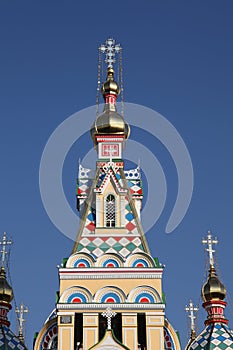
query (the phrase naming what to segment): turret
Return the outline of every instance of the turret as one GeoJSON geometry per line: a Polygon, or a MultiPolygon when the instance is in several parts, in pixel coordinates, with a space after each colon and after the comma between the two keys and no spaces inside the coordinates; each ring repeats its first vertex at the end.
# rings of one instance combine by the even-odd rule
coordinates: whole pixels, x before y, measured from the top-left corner
{"type": "Polygon", "coordinates": [[[186,349],[194,350],[205,349],[233,349],[233,336],[231,331],[228,326],[228,321],[224,315],[224,310],[226,306],[226,302],[224,300],[226,296],[226,288],[220,280],[218,276],[215,267],[214,254],[215,252],[212,246],[218,243],[218,239],[213,239],[210,230],[207,235],[207,238],[202,240],[203,244],[207,245],[206,251],[209,253],[209,272],[207,280],[202,287],[201,294],[203,301],[202,307],[207,311],[207,318],[205,321],[206,328],[194,340],[190,341],[186,349]]]}

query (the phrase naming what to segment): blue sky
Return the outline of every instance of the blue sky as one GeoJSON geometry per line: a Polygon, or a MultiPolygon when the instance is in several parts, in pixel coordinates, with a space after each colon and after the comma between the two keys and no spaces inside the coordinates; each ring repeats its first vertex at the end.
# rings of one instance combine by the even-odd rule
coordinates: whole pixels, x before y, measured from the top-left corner
{"type": "MultiPolygon", "coordinates": [[[[155,139],[148,145],[162,164],[168,182],[168,194],[165,208],[156,225],[146,234],[153,256],[158,256],[166,266],[164,277],[164,288],[167,300],[167,316],[177,330],[181,332],[182,344],[186,343],[188,330],[184,307],[191,297],[196,304],[200,301],[200,289],[204,279],[205,261],[201,240],[209,228],[219,239],[217,259],[221,277],[227,288],[229,298],[228,317],[232,326],[232,305],[229,300],[233,292],[232,275],[233,218],[232,214],[233,178],[232,152],[233,146],[232,132],[233,100],[233,43],[232,1],[138,1],[110,2],[46,1],[34,2],[21,0],[0,2],[0,68],[1,168],[0,195],[1,209],[0,232],[6,231],[14,242],[11,255],[11,275],[17,303],[24,302],[30,309],[27,324],[27,345],[31,348],[33,333],[41,328],[42,324],[54,306],[58,280],[56,266],[70,254],[73,243],[56,229],[47,216],[41,201],[38,182],[40,158],[47,140],[56,127],[71,114],[95,104],[97,75],[97,47],[111,35],[124,47],[123,60],[125,101],[136,103],[152,108],[162,114],[176,127],[186,144],[193,162],[195,184],[192,201],[184,220],[171,235],[165,234],[165,227],[174,203],[177,190],[177,180],[174,165],[167,153],[155,139]]],[[[72,207],[75,208],[75,182],[80,145],[76,144],[68,155],[63,174],[65,192],[72,207]]],[[[201,310],[198,318],[199,330],[203,327],[205,312],[201,310]]],[[[82,146],[88,148],[91,141],[86,137],[82,146]]],[[[139,132],[134,136],[143,142],[139,132]]],[[[10,317],[14,325],[14,315],[12,311],[10,317]]]]}

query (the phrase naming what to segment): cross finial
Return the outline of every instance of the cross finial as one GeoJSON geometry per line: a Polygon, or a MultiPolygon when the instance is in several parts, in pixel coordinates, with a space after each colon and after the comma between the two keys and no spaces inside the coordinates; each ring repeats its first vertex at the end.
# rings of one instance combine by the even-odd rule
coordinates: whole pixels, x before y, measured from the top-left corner
{"type": "Polygon", "coordinates": [[[20,336],[21,340],[24,340],[23,332],[24,330],[24,323],[25,321],[24,314],[29,312],[29,311],[28,307],[24,306],[23,302],[22,304],[21,302],[20,308],[16,307],[15,311],[17,316],[17,318],[19,322],[19,338],[20,336]]]}
{"type": "Polygon", "coordinates": [[[5,268],[6,255],[8,252],[6,250],[7,245],[11,245],[12,243],[12,241],[11,240],[7,240],[6,233],[5,231],[3,235],[2,241],[0,241],[0,245],[2,246],[1,252],[0,250],[1,256],[1,267],[4,268],[5,268]]]}
{"type": "Polygon", "coordinates": [[[116,152],[114,146],[112,145],[110,145],[109,149],[107,151],[108,155],[109,153],[110,163],[112,163],[112,159],[115,152],[116,152]]]}
{"type": "Polygon", "coordinates": [[[189,305],[185,307],[185,311],[187,312],[189,319],[190,317],[191,327],[191,331],[192,333],[195,332],[195,320],[196,318],[195,313],[198,312],[199,308],[194,306],[193,302],[191,301],[193,300],[190,300],[189,305]]]}
{"type": "Polygon", "coordinates": [[[116,315],[117,314],[113,311],[112,310],[110,307],[107,307],[106,312],[105,310],[102,314],[102,316],[107,318],[107,329],[110,330],[111,328],[111,321],[112,317],[115,317],[116,315]]]}
{"type": "Polygon", "coordinates": [[[106,43],[101,45],[99,49],[104,55],[104,52],[106,56],[105,61],[107,63],[107,67],[109,68],[113,68],[113,63],[115,63],[115,54],[120,52],[122,49],[120,45],[120,44],[115,45],[115,40],[111,38],[110,38],[106,40],[106,43]]]}
{"type": "Polygon", "coordinates": [[[202,241],[203,245],[207,245],[207,248],[204,249],[209,253],[209,260],[210,266],[214,266],[214,258],[213,253],[215,253],[215,250],[213,248],[213,243],[214,245],[218,244],[218,242],[217,238],[213,239],[210,231],[208,231],[206,239],[202,239],[202,241]]]}

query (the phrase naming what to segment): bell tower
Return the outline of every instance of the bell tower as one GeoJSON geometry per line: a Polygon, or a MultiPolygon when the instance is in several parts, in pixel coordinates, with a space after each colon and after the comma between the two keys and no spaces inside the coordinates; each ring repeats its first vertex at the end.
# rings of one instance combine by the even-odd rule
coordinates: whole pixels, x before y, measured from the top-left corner
{"type": "Polygon", "coordinates": [[[104,108],[102,113],[98,114],[90,130],[92,139],[98,155],[94,179],[89,176],[91,170],[80,164],[76,195],[77,199],[77,207],[81,216],[80,226],[71,254],[59,269],[60,290],[54,316],[48,320],[38,337],[35,346],[34,350],[45,349],[40,345],[51,327],[56,327],[57,345],[58,350],[98,349],[106,348],[111,345],[111,349],[123,348],[133,350],[180,349],[178,336],[166,318],[165,313],[165,299],[162,287],[163,266],[151,255],[140,220],[140,213],[143,193],[140,168],[125,170],[123,155],[125,145],[130,133],[130,127],[122,115],[118,113],[116,103],[122,87],[120,83],[115,80],[115,68],[120,60],[119,71],[121,71],[121,59],[122,48],[115,44],[114,39],[110,38],[99,49],[99,58],[105,55],[106,73],[106,80],[102,83],[101,90],[104,100],[104,108]]]}

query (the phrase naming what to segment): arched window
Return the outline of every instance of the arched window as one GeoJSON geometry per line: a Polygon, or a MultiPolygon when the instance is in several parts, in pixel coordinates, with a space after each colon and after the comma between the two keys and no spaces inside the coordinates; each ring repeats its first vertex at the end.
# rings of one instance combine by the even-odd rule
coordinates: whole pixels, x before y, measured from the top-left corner
{"type": "Polygon", "coordinates": [[[106,227],[115,227],[115,215],[116,217],[115,210],[115,199],[114,195],[110,194],[109,194],[106,199],[106,227]]]}

